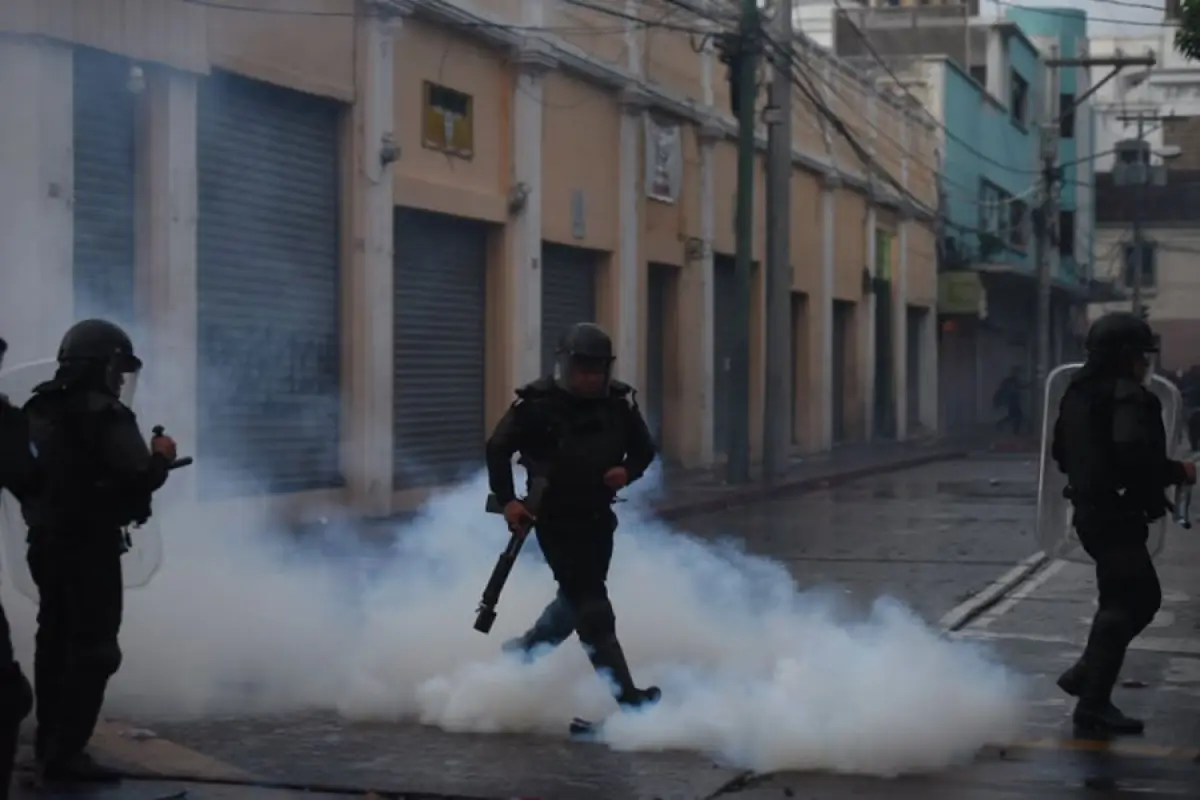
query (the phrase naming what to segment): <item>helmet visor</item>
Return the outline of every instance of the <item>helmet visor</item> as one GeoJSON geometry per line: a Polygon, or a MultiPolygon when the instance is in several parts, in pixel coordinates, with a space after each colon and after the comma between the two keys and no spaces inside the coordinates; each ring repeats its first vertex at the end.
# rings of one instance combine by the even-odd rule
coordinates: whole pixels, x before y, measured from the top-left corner
{"type": "Polygon", "coordinates": [[[118,396],[122,403],[128,407],[132,407],[136,391],[141,368],[141,361],[133,356],[119,356],[110,362],[106,376],[106,380],[112,392],[118,396]]]}
{"type": "Polygon", "coordinates": [[[562,354],[557,363],[556,378],[560,386],[572,394],[582,397],[597,398],[606,396],[609,390],[613,359],[591,357],[567,354],[562,354]]]}

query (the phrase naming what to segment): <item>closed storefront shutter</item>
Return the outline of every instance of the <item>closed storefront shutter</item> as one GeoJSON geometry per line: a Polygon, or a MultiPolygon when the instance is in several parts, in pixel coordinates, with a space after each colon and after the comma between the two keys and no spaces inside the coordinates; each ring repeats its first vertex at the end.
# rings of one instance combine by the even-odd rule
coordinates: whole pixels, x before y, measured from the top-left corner
{"type": "Polygon", "coordinates": [[[198,461],[200,489],[205,496],[293,492],[342,485],[340,462],[340,357],[339,128],[343,106],[332,101],[224,73],[215,73],[200,84],[198,154],[199,200],[198,251],[199,424],[198,461]]]}
{"type": "Polygon", "coordinates": [[[135,212],[136,180],[135,173],[136,131],[135,96],[127,89],[129,59],[89,48],[77,48],[74,52],[73,148],[74,152],[74,305],[77,318],[101,316],[127,326],[133,322],[135,274],[135,212]]]}
{"type": "Polygon", "coordinates": [[[449,482],[482,465],[485,404],[485,330],[488,229],[485,223],[420,210],[400,208],[395,215],[395,277],[394,464],[397,489],[449,482]]]}
{"type": "Polygon", "coordinates": [[[542,249],[542,373],[548,375],[553,372],[555,353],[559,340],[566,328],[578,322],[595,322],[597,310],[597,254],[593,251],[554,244],[544,243],[542,249]]]}

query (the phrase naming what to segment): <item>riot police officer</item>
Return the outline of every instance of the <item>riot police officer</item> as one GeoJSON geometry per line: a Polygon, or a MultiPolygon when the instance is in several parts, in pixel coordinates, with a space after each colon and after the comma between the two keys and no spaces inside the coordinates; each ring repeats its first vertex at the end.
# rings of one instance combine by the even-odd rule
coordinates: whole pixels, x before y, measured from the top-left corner
{"type": "Polygon", "coordinates": [[[99,716],[107,683],[122,661],[117,639],[123,612],[123,585],[120,559],[126,548],[124,527],[149,513],[150,495],[164,484],[176,453],[174,442],[163,435],[147,446],[133,413],[120,399],[122,390],[142,367],[128,335],[117,325],[93,318],[76,324],[64,336],[58,354],[58,369],[54,379],[37,387],[24,409],[42,480],[37,493],[22,505],[29,532],[28,563],[40,597],[34,668],[37,715],[35,750],[40,776],[45,783],[116,780],[117,774],[98,765],[85,751],[99,716]]]}
{"type": "Polygon", "coordinates": [[[1158,350],[1152,330],[1143,319],[1128,313],[1111,313],[1095,321],[1086,338],[1087,360],[1062,397],[1051,453],[1068,480],[1067,494],[1074,507],[1073,525],[1087,554],[1094,560],[1100,600],[1085,649],[1079,661],[1059,678],[1059,687],[1079,700],[1072,716],[1077,728],[1086,733],[1105,734],[1141,733],[1143,721],[1128,717],[1113,705],[1111,698],[1129,643],[1151,623],[1161,604],[1161,587],[1147,547],[1149,523],[1162,518],[1168,509],[1165,487],[1196,482],[1195,464],[1169,460],[1161,403],[1146,386],[1150,368],[1148,355],[1158,350]]]}
{"type": "Polygon", "coordinates": [[[516,390],[517,398],[487,442],[487,463],[491,490],[502,504],[509,528],[515,532],[526,530],[533,516],[515,495],[511,459],[518,452],[531,477],[544,477],[549,484],[537,513],[535,529],[540,547],[560,588],[558,596],[545,613],[555,618],[553,625],[538,627],[520,641],[519,648],[529,651],[540,645],[557,645],[575,630],[598,674],[611,673],[619,705],[628,708],[656,701],[661,693],[656,687],[637,688],[615,631],[615,618],[606,585],[617,521],[611,507],[618,491],[643,475],[655,457],[655,447],[631,386],[612,379],[613,343],[603,329],[592,323],[579,323],[566,330],[557,348],[555,373],[516,390]]]}
{"type": "MultiPolygon", "coordinates": [[[[33,694],[31,686],[16,660],[11,641],[11,632],[4,610],[0,606],[0,800],[7,798],[11,782],[20,724],[33,708],[33,694]]],[[[36,475],[23,414],[0,394],[0,490],[6,489],[19,499],[26,498],[36,484],[36,475]]],[[[0,372],[8,344],[0,337],[0,372]]]]}

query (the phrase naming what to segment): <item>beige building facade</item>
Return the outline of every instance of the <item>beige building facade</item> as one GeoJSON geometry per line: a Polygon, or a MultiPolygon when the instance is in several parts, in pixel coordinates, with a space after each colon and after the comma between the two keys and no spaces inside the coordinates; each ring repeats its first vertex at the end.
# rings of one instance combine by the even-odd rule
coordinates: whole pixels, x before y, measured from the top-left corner
{"type": "MultiPolygon", "coordinates": [[[[554,0],[241,0],[233,7],[179,0],[14,0],[0,8],[0,315],[12,363],[52,357],[63,330],[78,317],[102,313],[132,326],[148,367],[138,405],[198,456],[182,491],[231,515],[253,505],[304,510],[339,505],[377,516],[397,512],[479,466],[482,438],[511,402],[513,389],[547,370],[557,334],[570,322],[592,317],[614,333],[619,377],[634,383],[668,460],[695,467],[722,459],[728,388],[736,150],[725,73],[706,35],[717,24],[677,10],[665,26],[650,3],[605,1],[609,14],[554,0]]],[[[824,54],[813,52],[802,68],[873,159],[905,188],[871,176],[862,159],[807,103],[797,100],[792,178],[793,446],[798,454],[874,437],[880,403],[891,408],[897,437],[936,428],[936,243],[928,210],[936,208],[935,135],[921,118],[824,54]]],[[[762,439],[765,269],[755,268],[751,312],[751,443],[756,458],[762,439]]],[[[755,198],[755,260],[764,261],[765,163],[760,155],[755,198]]]]}

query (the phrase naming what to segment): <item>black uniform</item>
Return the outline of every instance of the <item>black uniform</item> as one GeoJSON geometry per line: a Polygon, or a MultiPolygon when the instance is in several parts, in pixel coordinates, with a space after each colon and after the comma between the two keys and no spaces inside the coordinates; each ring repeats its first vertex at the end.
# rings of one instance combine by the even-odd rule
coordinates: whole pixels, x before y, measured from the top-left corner
{"type": "MultiPolygon", "coordinates": [[[[8,798],[20,724],[33,708],[33,696],[32,689],[15,658],[11,638],[11,632],[4,610],[0,606],[0,798],[8,798]]],[[[6,489],[19,499],[26,497],[36,484],[36,475],[23,414],[0,394],[0,490],[6,489]]],[[[8,345],[0,338],[0,367],[8,345]]]]}
{"type": "Polygon", "coordinates": [[[59,352],[60,368],[53,380],[36,388],[25,409],[42,476],[39,492],[22,506],[29,529],[28,563],[40,596],[34,667],[38,726],[34,752],[47,780],[96,780],[116,777],[95,764],[84,752],[99,716],[107,683],[121,663],[118,635],[123,613],[123,585],[120,559],[126,548],[124,526],[149,518],[151,494],[165,483],[170,464],[162,455],[151,455],[132,411],[118,399],[123,377],[141,367],[127,336],[118,327],[92,319],[70,329],[59,352]]]}
{"type": "Polygon", "coordinates": [[[606,379],[594,396],[582,396],[572,385],[571,372],[581,365],[601,363],[606,373],[613,361],[611,340],[595,325],[576,325],[566,335],[559,349],[558,378],[545,377],[518,390],[516,401],[497,426],[486,447],[490,489],[503,504],[515,499],[511,459],[518,451],[531,476],[545,476],[549,485],[537,514],[536,537],[559,586],[559,595],[545,613],[557,619],[551,630],[537,628],[524,638],[523,647],[528,650],[540,644],[557,645],[575,629],[597,672],[609,671],[617,686],[620,705],[636,706],[658,697],[657,688],[636,688],[615,633],[615,618],[606,585],[617,521],[611,507],[616,492],[604,483],[604,475],[616,466],[625,468],[630,482],[642,476],[656,455],[653,441],[629,385],[606,379]]]}
{"type": "Polygon", "coordinates": [[[1147,547],[1149,523],[1162,518],[1168,509],[1164,489],[1187,481],[1182,463],[1169,460],[1160,400],[1139,381],[1133,365],[1155,349],[1152,332],[1143,320],[1128,314],[1111,314],[1097,321],[1088,335],[1088,359],[1062,398],[1054,430],[1053,457],[1068,479],[1067,495],[1074,506],[1073,523],[1082,545],[1095,562],[1100,602],[1083,656],[1058,681],[1063,690],[1080,698],[1073,717],[1079,727],[1102,733],[1134,733],[1142,731],[1143,722],[1125,716],[1110,701],[1129,643],[1150,624],[1161,604],[1161,587],[1147,547]]]}

